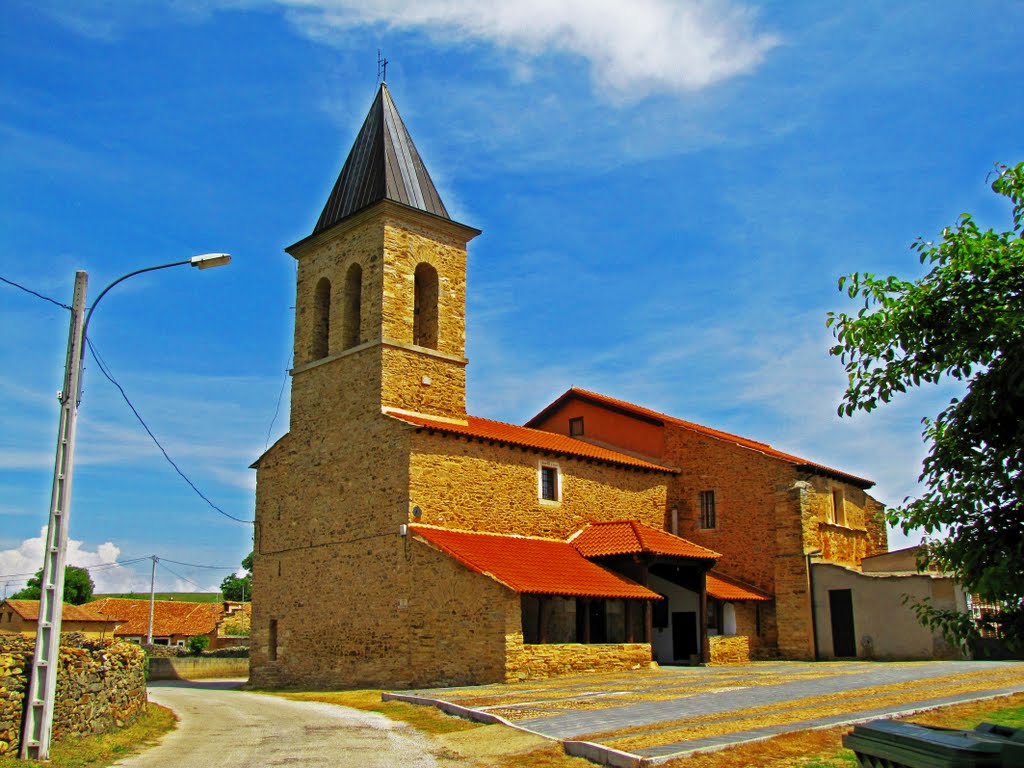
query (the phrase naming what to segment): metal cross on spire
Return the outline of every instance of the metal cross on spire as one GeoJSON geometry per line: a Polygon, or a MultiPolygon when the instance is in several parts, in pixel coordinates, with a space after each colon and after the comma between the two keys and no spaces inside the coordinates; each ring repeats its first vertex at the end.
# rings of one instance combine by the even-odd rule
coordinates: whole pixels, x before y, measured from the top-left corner
{"type": "Polygon", "coordinates": [[[388,63],[388,59],[383,57],[380,49],[378,49],[378,83],[382,82],[386,84],[386,71],[388,63]]]}

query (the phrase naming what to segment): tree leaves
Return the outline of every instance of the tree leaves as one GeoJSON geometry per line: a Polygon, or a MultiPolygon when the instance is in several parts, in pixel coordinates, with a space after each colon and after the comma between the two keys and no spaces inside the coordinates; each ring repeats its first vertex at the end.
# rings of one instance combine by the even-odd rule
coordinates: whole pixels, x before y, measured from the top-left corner
{"type": "MultiPolygon", "coordinates": [[[[917,239],[911,247],[931,270],[916,282],[858,272],[839,279],[839,290],[864,305],[854,314],[828,312],[826,322],[837,342],[829,351],[843,363],[849,383],[837,411],[842,416],[871,411],[909,388],[950,378],[966,382],[967,395],[953,400],[935,419],[924,419],[923,437],[930,448],[919,477],[926,489],[922,496],[888,512],[888,519],[907,531],[918,528],[931,535],[948,529],[947,538],[925,542],[922,563],[954,573],[967,591],[992,602],[1003,601],[1010,609],[1009,624],[1024,629],[1024,386],[1024,162],[1012,167],[1001,166],[991,189],[1011,202],[1013,226],[1009,232],[982,231],[969,212],[960,215],[955,226],[943,229],[939,242],[917,239]]],[[[964,638],[964,623],[923,604],[914,606],[920,619],[964,638]]],[[[1024,632],[1016,632],[1010,639],[1024,649],[1024,632]]]]}

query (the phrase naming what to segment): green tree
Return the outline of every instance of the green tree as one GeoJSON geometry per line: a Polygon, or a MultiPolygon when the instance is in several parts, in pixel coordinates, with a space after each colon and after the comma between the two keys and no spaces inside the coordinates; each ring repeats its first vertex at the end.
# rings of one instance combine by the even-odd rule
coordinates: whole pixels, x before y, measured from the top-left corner
{"type": "Polygon", "coordinates": [[[242,560],[242,567],[245,571],[245,576],[239,577],[235,574],[231,574],[224,579],[221,584],[221,591],[225,599],[234,601],[251,600],[252,590],[252,577],[253,553],[251,553],[242,560]]]}
{"type": "MultiPolygon", "coordinates": [[[[1024,397],[1024,162],[1012,167],[1001,166],[991,189],[1011,202],[1013,227],[1006,232],[982,231],[969,213],[961,214],[955,226],[944,229],[939,242],[916,241],[913,248],[930,272],[915,281],[858,273],[839,279],[840,290],[864,303],[856,314],[829,313],[827,321],[838,343],[829,351],[843,361],[850,380],[839,410],[841,416],[871,410],[911,387],[952,379],[963,382],[967,391],[934,417],[922,419],[928,451],[919,479],[925,487],[921,496],[889,511],[889,521],[905,530],[922,529],[926,535],[919,566],[933,565],[956,575],[968,592],[1004,604],[1003,634],[1018,652],[1024,648],[1024,397]]],[[[964,643],[970,641],[974,628],[964,617],[920,603],[914,606],[920,619],[964,643]]]]}
{"type": "Polygon", "coordinates": [[[188,649],[191,654],[197,656],[201,655],[203,651],[205,651],[209,645],[209,637],[205,635],[197,635],[189,638],[187,644],[188,649]]]}
{"type": "MultiPolygon", "coordinates": [[[[93,599],[94,584],[87,569],[68,565],[65,569],[65,577],[63,595],[63,602],[75,605],[80,605],[93,599]]],[[[23,599],[36,600],[40,599],[42,588],[42,568],[27,583],[26,587],[15,594],[11,595],[11,599],[23,599]]]]}

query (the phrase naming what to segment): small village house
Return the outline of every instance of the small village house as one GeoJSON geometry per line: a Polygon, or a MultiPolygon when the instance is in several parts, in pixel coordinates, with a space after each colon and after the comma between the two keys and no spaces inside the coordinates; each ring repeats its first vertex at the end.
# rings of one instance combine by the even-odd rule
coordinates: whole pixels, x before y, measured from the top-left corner
{"type": "MultiPolygon", "coordinates": [[[[78,632],[92,639],[113,639],[118,621],[86,606],[80,606],[64,603],[62,610],[61,633],[78,632]]],[[[35,637],[38,624],[39,600],[6,599],[0,603],[0,632],[16,633],[35,637]]]]}

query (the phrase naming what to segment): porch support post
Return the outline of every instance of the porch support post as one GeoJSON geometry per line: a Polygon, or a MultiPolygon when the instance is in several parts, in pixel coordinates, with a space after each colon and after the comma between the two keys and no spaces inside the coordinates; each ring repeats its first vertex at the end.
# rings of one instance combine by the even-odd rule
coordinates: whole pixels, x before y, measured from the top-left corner
{"type": "Polygon", "coordinates": [[[551,597],[546,595],[538,595],[538,642],[546,645],[549,641],[549,622],[551,611],[551,597]]]}
{"type": "Polygon", "coordinates": [[[699,617],[700,647],[701,657],[702,663],[708,664],[710,660],[710,655],[708,642],[707,621],[707,599],[706,580],[707,570],[702,570],[700,578],[699,617]]]}
{"type": "MultiPolygon", "coordinates": [[[[644,600],[644,635],[643,642],[651,643],[653,636],[653,604],[651,600],[644,600]]],[[[642,580],[641,582],[643,586],[649,588],[649,572],[650,562],[646,559],[642,567],[642,580]]]]}
{"type": "Polygon", "coordinates": [[[636,643],[634,629],[632,621],[633,609],[633,605],[634,601],[631,599],[625,599],[624,603],[626,635],[626,643],[636,643]]]}
{"type": "Polygon", "coordinates": [[[583,598],[582,600],[584,612],[583,629],[583,643],[588,645],[591,641],[590,610],[590,598],[583,598]]]}

